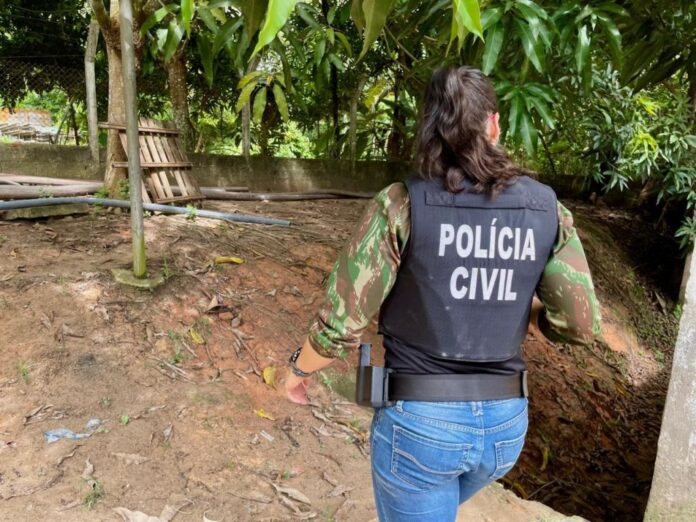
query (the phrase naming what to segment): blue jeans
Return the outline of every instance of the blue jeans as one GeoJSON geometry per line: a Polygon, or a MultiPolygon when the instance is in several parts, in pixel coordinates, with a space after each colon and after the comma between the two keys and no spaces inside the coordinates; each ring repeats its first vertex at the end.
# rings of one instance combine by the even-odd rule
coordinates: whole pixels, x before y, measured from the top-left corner
{"type": "Polygon", "coordinates": [[[377,409],[371,426],[372,460],[372,478],[378,516],[381,522],[438,522],[455,521],[459,506],[486,485],[504,476],[514,465],[522,450],[527,429],[527,398],[505,400],[466,402],[437,402],[399,401],[393,406],[377,409]]]}

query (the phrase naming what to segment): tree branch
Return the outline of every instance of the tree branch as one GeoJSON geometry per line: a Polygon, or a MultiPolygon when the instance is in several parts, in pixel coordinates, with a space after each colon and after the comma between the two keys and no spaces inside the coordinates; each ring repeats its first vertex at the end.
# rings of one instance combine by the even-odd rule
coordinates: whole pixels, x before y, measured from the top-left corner
{"type": "Polygon", "coordinates": [[[111,28],[111,21],[109,15],[104,6],[103,0],[90,0],[90,2],[95,18],[99,24],[100,27],[105,34],[109,32],[111,28]]]}

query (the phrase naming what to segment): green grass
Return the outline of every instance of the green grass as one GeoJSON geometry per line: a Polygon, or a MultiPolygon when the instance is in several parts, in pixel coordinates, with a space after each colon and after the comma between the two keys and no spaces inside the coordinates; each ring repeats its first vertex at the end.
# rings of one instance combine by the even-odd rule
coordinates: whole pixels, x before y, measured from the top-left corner
{"type": "Polygon", "coordinates": [[[109,192],[108,188],[104,186],[98,190],[94,195],[95,198],[106,199],[108,199],[110,195],[109,192]]]}
{"type": "Polygon", "coordinates": [[[19,372],[20,377],[27,385],[30,380],[30,370],[31,366],[29,362],[21,361],[17,364],[17,368],[19,372]]]}
{"type": "Polygon", "coordinates": [[[85,497],[83,500],[83,504],[87,510],[91,510],[104,496],[104,491],[103,487],[99,481],[92,479],[91,484],[92,489],[85,497]]]}

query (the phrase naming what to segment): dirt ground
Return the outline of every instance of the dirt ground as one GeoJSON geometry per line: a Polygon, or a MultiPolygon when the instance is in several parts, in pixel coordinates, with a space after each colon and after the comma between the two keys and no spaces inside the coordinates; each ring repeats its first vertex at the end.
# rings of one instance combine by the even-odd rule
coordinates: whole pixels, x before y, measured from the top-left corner
{"type": "MultiPolygon", "coordinates": [[[[130,251],[129,216],[99,209],[71,217],[0,222],[0,520],[118,520],[115,507],[157,515],[168,505],[179,512],[175,520],[275,520],[302,519],[368,521],[375,518],[370,484],[367,433],[371,414],[332,391],[343,373],[350,376],[356,357],[350,354],[321,376],[312,390],[312,407],[292,406],[272,388],[273,372],[300,342],[322,297],[322,283],[364,205],[360,200],[283,203],[208,203],[207,208],[291,218],[293,228],[231,224],[198,218],[154,216],[145,219],[149,272],[164,274],[167,283],[151,292],[116,285],[109,269],[129,267],[130,251]],[[91,436],[46,443],[44,432],[65,427],[91,436]],[[240,256],[244,264],[214,264],[215,256],[240,256]],[[86,422],[98,417],[100,426],[85,430],[86,422]]],[[[638,261],[651,255],[643,246],[617,244],[617,237],[649,228],[634,216],[580,205],[573,206],[592,263],[606,324],[604,340],[590,349],[554,346],[532,330],[524,345],[531,373],[531,419],[528,441],[519,465],[503,482],[519,495],[592,520],[639,520],[647,500],[676,322],[668,296],[638,261]]],[[[379,344],[373,322],[366,340],[379,344]]]]}

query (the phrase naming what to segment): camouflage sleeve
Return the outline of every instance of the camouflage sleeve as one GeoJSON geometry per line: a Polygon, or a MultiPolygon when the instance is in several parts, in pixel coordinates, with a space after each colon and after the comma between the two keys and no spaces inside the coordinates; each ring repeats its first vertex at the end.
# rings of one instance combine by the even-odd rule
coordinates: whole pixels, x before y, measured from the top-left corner
{"type": "Polygon", "coordinates": [[[552,341],[579,344],[589,344],[599,335],[601,318],[599,307],[585,253],[573,223],[572,214],[559,201],[558,206],[559,227],[557,239],[538,286],[537,293],[546,310],[539,316],[539,326],[543,334],[552,341]]]}
{"type": "Polygon", "coordinates": [[[309,340],[313,348],[322,356],[332,358],[350,349],[357,348],[362,331],[367,327],[393,286],[400,263],[402,253],[410,232],[410,203],[407,190],[403,183],[394,183],[378,193],[368,205],[351,238],[340,254],[328,278],[325,299],[310,328],[309,340]]]}

